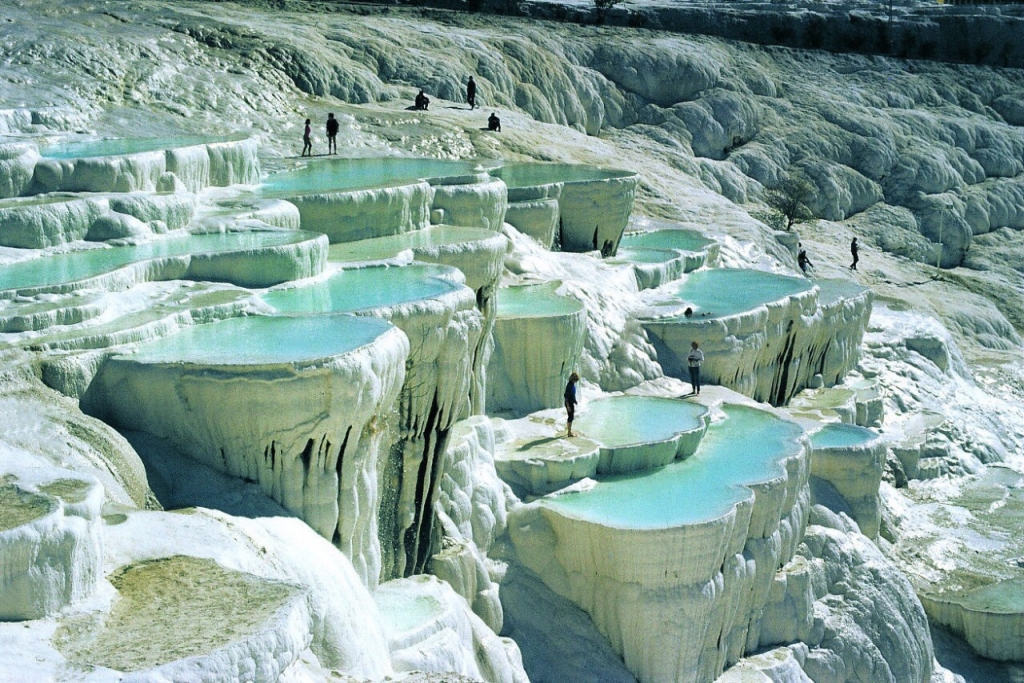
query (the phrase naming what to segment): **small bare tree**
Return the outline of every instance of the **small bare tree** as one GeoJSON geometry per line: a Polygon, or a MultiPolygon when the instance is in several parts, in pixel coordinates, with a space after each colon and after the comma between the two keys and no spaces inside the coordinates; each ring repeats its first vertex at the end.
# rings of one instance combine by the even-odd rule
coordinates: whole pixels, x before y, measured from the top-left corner
{"type": "Polygon", "coordinates": [[[766,189],[764,198],[769,207],[768,211],[760,212],[757,217],[777,229],[791,231],[794,225],[812,220],[817,218],[808,205],[815,190],[814,185],[800,172],[786,172],[777,182],[766,189]]]}
{"type": "Polygon", "coordinates": [[[604,23],[608,10],[622,2],[622,0],[593,0],[596,12],[595,23],[599,25],[604,23]]]}

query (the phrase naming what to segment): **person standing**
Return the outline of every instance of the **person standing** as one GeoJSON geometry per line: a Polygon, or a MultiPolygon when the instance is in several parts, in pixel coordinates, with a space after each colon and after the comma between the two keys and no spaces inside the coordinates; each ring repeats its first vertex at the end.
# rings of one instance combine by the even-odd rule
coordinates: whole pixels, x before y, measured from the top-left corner
{"type": "Polygon", "coordinates": [[[700,372],[701,366],[704,361],[704,357],[703,353],[699,348],[698,341],[691,341],[691,349],[687,357],[687,362],[692,388],[692,395],[700,395],[700,372]]]}
{"type": "Polygon", "coordinates": [[[572,431],[572,426],[574,419],[575,407],[577,403],[577,398],[576,385],[579,379],[579,375],[574,371],[569,377],[568,382],[564,391],[564,400],[567,413],[567,437],[575,437],[572,431]]]}
{"type": "Polygon", "coordinates": [[[312,148],[311,143],[311,121],[308,117],[305,121],[303,140],[304,145],[301,156],[312,156],[311,151],[312,148]]]}
{"type": "Polygon", "coordinates": [[[471,110],[475,108],[476,89],[477,89],[474,77],[470,75],[466,88],[467,101],[470,106],[471,110]]]}
{"type": "Polygon", "coordinates": [[[329,113],[326,125],[326,131],[329,148],[329,154],[336,154],[336,139],[339,129],[339,121],[335,118],[333,113],[329,113]]]}
{"type": "Polygon", "coordinates": [[[850,248],[853,260],[850,269],[857,270],[857,264],[859,261],[859,251],[858,240],[855,236],[852,240],[850,248]]]}

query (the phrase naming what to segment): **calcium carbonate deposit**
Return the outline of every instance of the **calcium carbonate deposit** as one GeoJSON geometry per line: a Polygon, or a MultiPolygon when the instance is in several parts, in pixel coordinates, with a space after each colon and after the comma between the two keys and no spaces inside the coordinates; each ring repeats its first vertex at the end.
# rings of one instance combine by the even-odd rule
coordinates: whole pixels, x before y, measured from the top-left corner
{"type": "Polygon", "coordinates": [[[265,0],[218,2],[0,0],[0,680],[522,683],[938,683],[1024,681],[1024,277],[1024,11],[1014,4],[730,3],[578,0],[380,5],[265,0]]]}

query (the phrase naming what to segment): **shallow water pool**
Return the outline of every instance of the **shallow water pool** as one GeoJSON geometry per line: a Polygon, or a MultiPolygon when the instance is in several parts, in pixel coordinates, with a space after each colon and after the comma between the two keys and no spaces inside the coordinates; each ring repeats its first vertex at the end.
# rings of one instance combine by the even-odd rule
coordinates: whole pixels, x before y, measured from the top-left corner
{"type": "Polygon", "coordinates": [[[498,289],[498,307],[497,317],[503,318],[549,317],[574,314],[582,310],[582,305],[578,300],[565,296],[561,296],[555,293],[558,283],[551,284],[517,286],[498,289]]]}
{"type": "Polygon", "coordinates": [[[802,278],[778,275],[762,271],[742,269],[711,269],[693,272],[678,288],[677,295],[680,299],[693,302],[696,315],[706,312],[712,317],[721,317],[745,312],[767,303],[810,290],[815,285],[812,281],[802,278]]]}
{"type": "Polygon", "coordinates": [[[145,152],[167,150],[191,146],[243,140],[245,137],[233,136],[214,136],[210,137],[181,136],[161,138],[122,138],[70,143],[55,145],[41,149],[41,157],[53,159],[70,159],[126,155],[145,152]]]}
{"type": "Polygon", "coordinates": [[[637,529],[656,529],[711,520],[728,513],[734,504],[748,498],[752,493],[741,485],[761,482],[783,474],[782,461],[800,451],[799,438],[804,432],[798,425],[785,421],[769,412],[747,407],[728,405],[723,408],[728,419],[711,425],[694,455],[684,460],[673,462],[660,469],[603,478],[591,490],[545,498],[543,504],[565,515],[610,527],[637,529]]]}
{"type": "Polygon", "coordinates": [[[813,449],[837,449],[854,447],[866,444],[878,438],[877,434],[871,430],[856,425],[836,423],[826,425],[809,436],[813,449]]]}
{"type": "Polygon", "coordinates": [[[79,281],[107,273],[132,263],[158,258],[210,253],[253,250],[305,242],[315,237],[312,233],[293,231],[269,231],[204,234],[168,238],[139,245],[102,248],[51,255],[0,266],[0,289],[25,289],[57,285],[79,281]]]}
{"type": "Polygon", "coordinates": [[[371,342],[392,327],[389,323],[375,318],[339,315],[333,316],[256,316],[228,319],[219,322],[189,327],[175,334],[141,346],[135,354],[125,357],[137,362],[158,364],[181,363],[218,366],[263,365],[325,359],[351,351],[371,342]]]}
{"type": "Polygon", "coordinates": [[[261,185],[261,194],[270,197],[283,197],[400,185],[425,179],[473,174],[481,170],[477,162],[405,157],[376,157],[378,158],[333,159],[313,161],[300,169],[274,174],[265,179],[261,185]]]}
{"type": "Polygon", "coordinates": [[[337,313],[364,310],[435,298],[460,288],[461,284],[451,278],[455,270],[449,267],[429,264],[414,264],[406,266],[380,266],[342,270],[323,280],[308,285],[271,291],[261,296],[264,301],[280,312],[301,314],[318,313],[337,313]]]}
{"type": "Polygon", "coordinates": [[[514,163],[487,170],[491,175],[501,178],[509,188],[519,188],[556,183],[592,181],[634,176],[634,172],[611,169],[605,169],[589,165],[556,163],[514,163]]]}

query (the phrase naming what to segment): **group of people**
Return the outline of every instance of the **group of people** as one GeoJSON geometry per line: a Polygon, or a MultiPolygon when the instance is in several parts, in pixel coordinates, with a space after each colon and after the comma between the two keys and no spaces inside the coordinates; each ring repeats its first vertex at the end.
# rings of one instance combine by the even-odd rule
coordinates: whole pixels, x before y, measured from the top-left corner
{"type": "MultiPolygon", "coordinates": [[[[335,117],[333,113],[329,113],[326,123],[326,132],[329,150],[327,154],[337,154],[337,145],[336,140],[339,129],[339,121],[335,117]]],[[[303,140],[304,145],[301,156],[312,156],[312,136],[311,119],[307,118],[304,125],[303,140]]]]}
{"type": "MultiPolygon", "coordinates": [[[[805,249],[798,242],[798,248],[797,263],[803,273],[807,274],[808,267],[814,267],[809,258],[805,249]]],[[[857,237],[853,237],[850,245],[850,249],[852,257],[852,264],[848,267],[852,270],[857,270],[857,265],[859,261],[859,246],[857,237]]]]}
{"type": "MultiPolygon", "coordinates": [[[[339,121],[330,112],[326,124],[326,131],[329,149],[327,154],[337,154],[336,139],[339,129],[339,121]]],[[[304,125],[303,140],[303,148],[301,156],[312,156],[312,130],[311,119],[307,118],[304,125]]],[[[471,110],[476,109],[476,102],[477,86],[474,78],[470,75],[466,87],[466,98],[471,110]]],[[[420,111],[428,111],[431,100],[421,88],[414,100],[414,109],[420,111]]],[[[487,131],[501,132],[501,120],[493,111],[487,119],[487,131]]]]}

